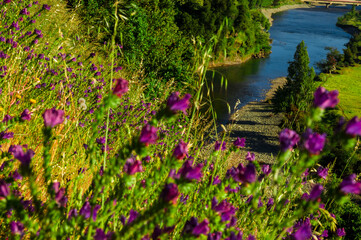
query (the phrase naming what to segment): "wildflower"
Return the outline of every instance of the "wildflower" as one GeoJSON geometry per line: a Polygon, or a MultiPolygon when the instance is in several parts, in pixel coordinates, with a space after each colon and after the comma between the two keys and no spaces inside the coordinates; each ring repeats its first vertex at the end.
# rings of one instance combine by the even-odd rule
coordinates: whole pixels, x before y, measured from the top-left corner
{"type": "Polygon", "coordinates": [[[324,87],[320,87],[315,91],[314,96],[314,106],[322,109],[331,108],[335,107],[338,103],[339,102],[338,95],[339,94],[337,90],[331,91],[327,91],[324,87]]]}
{"type": "Polygon", "coordinates": [[[312,233],[310,220],[308,217],[306,220],[296,224],[294,228],[298,229],[292,234],[294,238],[294,239],[299,240],[304,240],[309,239],[312,237],[312,233]]]}
{"type": "Polygon", "coordinates": [[[180,160],[187,156],[188,154],[188,148],[187,143],[186,143],[182,140],[180,140],[179,144],[176,146],[173,152],[173,156],[178,159],[180,160]]]}
{"type": "Polygon", "coordinates": [[[322,150],[324,146],[326,139],[326,134],[322,134],[314,133],[313,132],[309,127],[303,135],[304,141],[303,145],[308,152],[312,154],[319,154],[322,150]]]}
{"type": "Polygon", "coordinates": [[[112,237],[114,233],[115,232],[109,231],[108,232],[106,235],[104,232],[101,228],[97,228],[96,231],[96,232],[94,236],[94,240],[108,240],[112,239],[112,237]]]}
{"type": "Polygon", "coordinates": [[[96,221],[97,213],[100,208],[100,205],[97,205],[92,209],[90,204],[87,200],[83,205],[79,212],[79,214],[83,216],[86,219],[90,218],[92,216],[93,221],[96,221]]]}
{"type": "Polygon", "coordinates": [[[294,131],[286,128],[282,130],[279,136],[279,138],[281,150],[282,151],[292,150],[293,147],[299,142],[300,138],[298,134],[294,131]]]}
{"type": "Polygon", "coordinates": [[[247,152],[247,154],[245,158],[246,160],[250,161],[254,161],[255,159],[255,154],[253,153],[247,152]]]}
{"type": "Polygon", "coordinates": [[[269,211],[274,204],[274,199],[273,198],[269,198],[269,199],[267,203],[267,208],[269,211]]]}
{"type": "Polygon", "coordinates": [[[37,102],[35,99],[30,99],[29,101],[34,104],[37,102]]]}
{"type": "Polygon", "coordinates": [[[167,184],[166,184],[162,191],[160,195],[160,199],[165,202],[167,203],[170,202],[174,204],[176,204],[179,196],[178,186],[174,183],[169,183],[167,184]]]}
{"type": "Polygon", "coordinates": [[[30,13],[27,8],[25,8],[21,10],[20,13],[22,15],[29,15],[30,13]]]}
{"type": "Polygon", "coordinates": [[[133,175],[138,172],[142,172],[143,171],[141,161],[137,160],[134,158],[128,158],[123,168],[123,171],[130,175],[133,175]]]}
{"type": "Polygon", "coordinates": [[[351,175],[345,178],[340,185],[340,189],[343,193],[348,194],[346,193],[359,194],[361,193],[361,182],[356,182],[355,177],[356,179],[356,174],[351,174],[351,175]]]}
{"type": "Polygon", "coordinates": [[[184,179],[191,180],[199,180],[202,176],[203,175],[202,172],[203,164],[201,164],[201,163],[193,167],[193,161],[189,160],[188,160],[184,162],[183,166],[179,169],[178,174],[180,174],[184,179]]]}
{"type": "Polygon", "coordinates": [[[44,112],[43,116],[44,122],[45,127],[49,127],[52,128],[59,124],[63,123],[64,119],[64,111],[62,110],[57,110],[54,108],[52,109],[48,109],[44,112]]]}
{"type": "Polygon", "coordinates": [[[234,216],[236,212],[236,208],[231,204],[224,200],[219,203],[218,202],[216,198],[214,197],[212,200],[212,208],[215,212],[219,213],[223,222],[226,221],[230,220],[232,216],[234,216]]]}
{"type": "Polygon", "coordinates": [[[120,78],[116,80],[118,81],[117,82],[115,88],[114,86],[113,94],[117,95],[120,99],[121,97],[121,96],[127,92],[128,92],[129,88],[128,87],[129,84],[127,80],[120,78]]]}
{"type": "Polygon", "coordinates": [[[175,114],[177,111],[181,111],[185,114],[187,114],[186,111],[188,108],[190,104],[189,99],[190,101],[191,95],[186,93],[182,99],[179,98],[179,92],[173,92],[169,97],[167,101],[167,106],[169,110],[175,114]]]}
{"type": "Polygon", "coordinates": [[[10,228],[11,232],[15,235],[22,235],[24,230],[24,226],[21,222],[17,222],[13,221],[10,224],[10,228]]]}
{"type": "Polygon", "coordinates": [[[45,4],[43,4],[43,9],[46,10],[50,10],[51,7],[49,5],[45,4]]]}
{"type": "Polygon", "coordinates": [[[311,191],[308,199],[312,201],[316,200],[317,199],[318,199],[321,194],[323,190],[323,186],[318,184],[314,186],[311,191]]]}
{"type": "Polygon", "coordinates": [[[33,150],[30,149],[25,153],[24,154],[23,147],[19,145],[15,145],[10,147],[8,152],[12,153],[14,157],[20,161],[23,166],[28,167],[29,167],[31,160],[35,154],[33,150]]]}
{"type": "Polygon", "coordinates": [[[343,228],[339,228],[339,230],[338,228],[336,232],[339,237],[342,237],[346,235],[345,229],[343,228]]]}
{"type": "Polygon", "coordinates": [[[158,139],[157,132],[158,129],[155,127],[148,124],[145,126],[144,126],[141,132],[139,141],[145,145],[146,146],[150,145],[148,144],[152,144],[156,143],[157,139],[158,139]]]}
{"type": "Polygon", "coordinates": [[[136,211],[132,209],[131,209],[129,213],[130,214],[128,220],[127,224],[131,224],[139,215],[140,214],[136,211]]]}
{"type": "Polygon", "coordinates": [[[77,209],[73,208],[75,209],[70,209],[68,216],[68,220],[70,220],[74,217],[78,216],[77,209]]]}
{"type": "Polygon", "coordinates": [[[328,168],[324,168],[320,166],[317,171],[317,175],[322,178],[325,179],[326,179],[326,178],[328,175],[328,168]]]}
{"type": "Polygon", "coordinates": [[[355,117],[350,120],[346,126],[345,130],[346,134],[351,135],[353,137],[357,136],[355,135],[361,136],[361,118],[359,118],[355,116],[355,117]]]}
{"type": "Polygon", "coordinates": [[[7,197],[10,193],[10,190],[9,185],[11,184],[8,184],[2,180],[0,180],[0,200],[7,197]]]}
{"type": "Polygon", "coordinates": [[[63,188],[59,189],[60,185],[60,183],[58,182],[54,182],[53,184],[53,188],[55,192],[55,200],[59,207],[62,206],[62,207],[66,207],[67,200],[68,200],[66,196],[65,195],[65,188],[63,188]]]}
{"type": "Polygon", "coordinates": [[[25,121],[25,120],[30,121],[31,119],[31,112],[27,109],[26,109],[22,112],[21,117],[21,119],[25,121]]]}
{"type": "Polygon", "coordinates": [[[80,104],[79,106],[81,110],[85,111],[87,109],[87,105],[85,104],[80,104]]]}
{"type": "Polygon", "coordinates": [[[219,151],[219,150],[223,151],[226,150],[226,142],[222,142],[216,141],[215,146],[215,151],[219,151]]]}
{"type": "Polygon", "coordinates": [[[5,123],[6,123],[12,119],[13,117],[7,114],[6,114],[3,119],[2,122],[5,123]]]}
{"type": "Polygon", "coordinates": [[[262,164],[262,171],[265,175],[269,175],[271,171],[271,169],[270,165],[268,165],[264,164],[263,166],[262,164]]]}
{"type": "Polygon", "coordinates": [[[208,219],[203,220],[201,223],[198,223],[198,219],[194,217],[191,218],[191,219],[187,221],[184,227],[183,232],[185,234],[191,234],[195,236],[198,236],[202,234],[206,235],[210,230],[209,226],[208,228],[209,223],[208,219]]]}
{"type": "Polygon", "coordinates": [[[241,138],[237,137],[237,138],[233,143],[234,146],[238,148],[243,147],[245,147],[245,138],[241,138]]]}
{"type": "Polygon", "coordinates": [[[3,139],[10,139],[14,137],[14,133],[13,132],[9,132],[3,131],[4,132],[0,132],[0,138],[3,139]]]}

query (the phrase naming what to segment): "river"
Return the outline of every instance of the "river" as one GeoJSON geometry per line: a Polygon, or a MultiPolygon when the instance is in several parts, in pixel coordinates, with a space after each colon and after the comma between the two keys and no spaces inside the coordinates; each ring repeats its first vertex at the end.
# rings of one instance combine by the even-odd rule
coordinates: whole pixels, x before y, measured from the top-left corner
{"type": "MultiPolygon", "coordinates": [[[[265,94],[271,86],[270,80],[287,75],[288,62],[293,60],[293,56],[297,45],[304,39],[309,55],[311,64],[317,72],[316,63],[326,58],[327,51],[324,47],[332,47],[336,48],[341,52],[345,45],[349,40],[351,36],[340,28],[336,27],[337,18],[344,15],[350,8],[334,7],[327,8],[323,7],[315,7],[317,8],[295,9],[289,10],[277,13],[273,15],[273,24],[270,30],[270,36],[273,40],[272,47],[272,52],[267,58],[259,59],[252,59],[242,64],[215,68],[213,104],[216,110],[218,122],[223,124],[228,122],[229,115],[226,103],[227,101],[232,110],[238,99],[240,102],[238,109],[252,101],[262,100],[265,94]],[[227,90],[220,86],[220,81],[222,75],[227,79],[227,90]]],[[[209,72],[206,79],[212,78],[209,72]]]]}

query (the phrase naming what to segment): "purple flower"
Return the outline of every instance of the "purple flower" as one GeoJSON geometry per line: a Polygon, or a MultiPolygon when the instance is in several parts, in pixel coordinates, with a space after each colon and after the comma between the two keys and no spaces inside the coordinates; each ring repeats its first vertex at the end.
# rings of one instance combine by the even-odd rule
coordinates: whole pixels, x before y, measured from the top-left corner
{"type": "Polygon", "coordinates": [[[335,107],[338,103],[339,102],[338,95],[339,94],[337,90],[331,91],[330,92],[325,89],[326,88],[320,87],[315,91],[314,96],[314,106],[323,109],[327,108],[331,108],[335,107]]]}
{"type": "Polygon", "coordinates": [[[326,179],[326,178],[328,175],[328,170],[329,170],[328,168],[324,168],[320,166],[317,171],[317,175],[322,178],[325,179],[326,179]]]}
{"type": "Polygon", "coordinates": [[[72,219],[74,217],[78,216],[77,209],[73,208],[75,209],[71,209],[69,212],[68,216],[68,220],[72,219]]]}
{"type": "Polygon", "coordinates": [[[313,133],[313,132],[309,127],[303,135],[303,139],[304,139],[303,145],[308,152],[315,155],[319,154],[322,150],[325,144],[326,140],[326,134],[313,133]]]}
{"type": "Polygon", "coordinates": [[[189,99],[190,101],[191,95],[186,93],[182,100],[179,97],[180,92],[173,92],[169,97],[167,101],[167,106],[171,112],[175,113],[178,111],[182,111],[185,115],[187,110],[190,104],[189,99]]]}
{"type": "Polygon", "coordinates": [[[131,209],[129,213],[130,214],[128,220],[127,224],[131,224],[139,215],[140,214],[136,211],[132,209],[131,209]]]}
{"type": "Polygon", "coordinates": [[[3,119],[2,121],[3,123],[7,123],[9,121],[13,118],[11,115],[6,114],[3,119]]]}
{"type": "Polygon", "coordinates": [[[361,184],[360,182],[356,182],[355,177],[356,179],[356,174],[351,174],[351,175],[345,178],[340,185],[340,189],[343,193],[348,194],[346,193],[359,194],[361,193],[361,184]]]}
{"type": "Polygon", "coordinates": [[[355,117],[354,116],[347,124],[345,130],[346,134],[350,135],[354,137],[357,136],[355,135],[361,136],[361,118],[355,117]]]}
{"type": "Polygon", "coordinates": [[[317,200],[321,194],[323,190],[323,186],[318,184],[314,186],[311,191],[308,199],[312,201],[317,200]]]}
{"type": "Polygon", "coordinates": [[[297,228],[298,229],[294,232],[293,236],[295,240],[307,240],[311,238],[312,236],[312,231],[310,221],[308,218],[306,220],[301,222],[301,223],[296,224],[295,228],[297,228]]]}
{"type": "Polygon", "coordinates": [[[247,152],[247,154],[245,158],[246,160],[251,161],[251,162],[255,160],[255,154],[253,153],[247,152]]]}
{"type": "Polygon", "coordinates": [[[9,148],[9,152],[12,153],[15,158],[19,160],[24,167],[29,167],[31,160],[35,154],[33,150],[30,149],[25,153],[24,154],[23,147],[19,145],[16,145],[9,148]]]}
{"type": "Polygon", "coordinates": [[[224,200],[219,203],[218,202],[216,198],[214,197],[212,200],[212,209],[219,214],[220,214],[222,222],[230,220],[232,216],[234,216],[236,212],[236,208],[231,204],[224,200]]]}
{"type": "Polygon", "coordinates": [[[96,221],[97,213],[100,208],[100,205],[95,205],[92,210],[90,203],[87,200],[83,205],[79,212],[79,214],[83,216],[86,219],[90,218],[92,216],[93,221],[96,221]]]}
{"type": "Polygon", "coordinates": [[[246,140],[245,138],[241,138],[237,137],[237,138],[233,143],[234,146],[238,148],[243,147],[245,147],[245,140],[246,140]]]}
{"type": "Polygon", "coordinates": [[[105,141],[105,137],[99,137],[101,138],[96,138],[96,142],[101,145],[105,144],[106,140],[105,141]]]}
{"type": "Polygon", "coordinates": [[[293,147],[299,142],[300,138],[298,134],[294,131],[286,128],[282,130],[279,137],[280,145],[282,151],[292,150],[293,147]]]}
{"type": "Polygon", "coordinates": [[[141,161],[137,160],[134,158],[128,158],[123,168],[123,171],[130,175],[133,175],[138,172],[142,172],[143,171],[141,161]]]}
{"type": "Polygon", "coordinates": [[[44,122],[45,127],[48,127],[52,128],[59,124],[63,123],[64,119],[64,114],[65,114],[63,110],[57,110],[54,108],[52,109],[48,109],[44,112],[43,116],[44,122]]]}
{"type": "Polygon", "coordinates": [[[96,231],[95,235],[94,236],[94,240],[108,240],[112,239],[112,237],[114,233],[112,231],[108,231],[108,232],[106,235],[104,232],[101,228],[97,228],[96,231]]]}
{"type": "Polygon", "coordinates": [[[322,234],[321,233],[320,237],[328,237],[328,230],[324,230],[322,234]]]}
{"type": "Polygon", "coordinates": [[[184,179],[191,180],[196,179],[194,180],[199,180],[202,176],[203,175],[202,172],[203,164],[198,164],[195,166],[193,166],[193,161],[189,160],[184,162],[183,166],[179,169],[178,174],[180,174],[184,179]]]}
{"type": "Polygon", "coordinates": [[[10,224],[10,228],[11,232],[15,235],[22,235],[24,230],[24,226],[21,222],[17,222],[13,221],[10,224]]]}
{"type": "Polygon", "coordinates": [[[269,198],[269,199],[267,203],[267,208],[269,211],[274,204],[274,199],[273,198],[269,198]]]}
{"type": "Polygon", "coordinates": [[[173,156],[178,159],[180,160],[187,156],[188,154],[188,146],[186,145],[189,145],[182,140],[180,140],[179,144],[176,146],[173,152],[173,156]]]}
{"type": "Polygon", "coordinates": [[[176,205],[179,194],[178,187],[175,183],[169,183],[167,184],[166,184],[162,191],[160,195],[160,199],[165,202],[170,202],[176,205]]]}
{"type": "Polygon", "coordinates": [[[1,180],[0,181],[0,200],[6,197],[10,194],[10,187],[9,189],[10,184],[8,184],[5,182],[1,180]]]}
{"type": "Polygon", "coordinates": [[[3,131],[4,132],[0,132],[0,138],[3,139],[10,139],[14,137],[14,133],[13,132],[9,132],[3,131]]]}
{"type": "Polygon", "coordinates": [[[193,235],[198,236],[202,234],[207,235],[210,230],[209,225],[208,227],[209,223],[208,219],[204,219],[201,223],[197,224],[197,226],[195,226],[192,232],[193,235]]]}
{"type": "Polygon", "coordinates": [[[45,10],[50,10],[51,7],[49,5],[45,4],[43,6],[44,11],[45,10]]]}
{"type": "Polygon", "coordinates": [[[31,119],[31,112],[27,109],[25,109],[21,114],[21,119],[25,121],[25,120],[30,121],[31,119]]]}
{"type": "Polygon", "coordinates": [[[215,151],[219,151],[219,150],[223,151],[226,150],[226,143],[225,141],[223,142],[216,141],[215,144],[215,151]]]}
{"type": "Polygon", "coordinates": [[[21,10],[20,13],[22,15],[29,15],[30,13],[27,8],[25,8],[21,10]]]}
{"type": "Polygon", "coordinates": [[[116,80],[118,81],[117,82],[115,87],[113,91],[113,94],[117,95],[120,99],[121,97],[124,93],[128,92],[129,88],[128,87],[129,84],[127,80],[120,78],[116,80]]]}
{"type": "Polygon", "coordinates": [[[65,188],[60,188],[60,184],[59,182],[55,182],[53,183],[53,187],[55,194],[55,200],[59,207],[66,207],[67,200],[68,200],[66,196],[65,195],[65,188]]]}
{"type": "Polygon", "coordinates": [[[268,165],[264,164],[263,166],[262,164],[262,171],[266,176],[270,174],[271,170],[271,169],[270,165],[268,165]]]}
{"type": "Polygon", "coordinates": [[[249,163],[246,168],[240,163],[237,168],[232,167],[232,168],[227,171],[227,175],[231,176],[234,180],[234,181],[238,182],[247,183],[251,183],[256,181],[256,169],[254,164],[253,163],[249,163]]]}
{"type": "Polygon", "coordinates": [[[346,235],[345,229],[344,228],[341,228],[337,229],[337,235],[340,237],[342,237],[346,235]]]}
{"type": "Polygon", "coordinates": [[[158,138],[157,133],[157,128],[148,124],[145,126],[144,126],[141,132],[139,141],[145,145],[146,146],[150,145],[148,144],[155,144],[158,138]]]}

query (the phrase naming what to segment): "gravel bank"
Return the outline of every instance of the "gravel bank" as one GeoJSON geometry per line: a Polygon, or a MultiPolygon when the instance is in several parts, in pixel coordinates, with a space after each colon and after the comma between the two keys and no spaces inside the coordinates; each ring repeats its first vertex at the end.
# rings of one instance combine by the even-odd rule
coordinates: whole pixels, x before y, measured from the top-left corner
{"type": "Polygon", "coordinates": [[[273,79],[271,89],[268,91],[264,100],[255,102],[251,102],[233,114],[230,119],[231,123],[226,126],[227,132],[230,132],[230,138],[228,142],[234,141],[238,137],[246,137],[246,146],[239,154],[230,156],[229,161],[229,166],[233,166],[236,165],[243,160],[248,151],[255,153],[256,160],[262,163],[272,164],[274,162],[279,150],[279,133],[281,130],[279,126],[282,119],[282,115],[272,113],[271,105],[269,101],[272,97],[276,89],[281,86],[286,82],[286,77],[273,79]]]}
{"type": "Polygon", "coordinates": [[[272,18],[272,14],[279,12],[280,12],[292,9],[303,8],[310,8],[310,5],[306,4],[296,4],[294,5],[285,5],[278,8],[273,8],[261,9],[261,11],[269,20],[272,26],[273,19],[272,18]]]}

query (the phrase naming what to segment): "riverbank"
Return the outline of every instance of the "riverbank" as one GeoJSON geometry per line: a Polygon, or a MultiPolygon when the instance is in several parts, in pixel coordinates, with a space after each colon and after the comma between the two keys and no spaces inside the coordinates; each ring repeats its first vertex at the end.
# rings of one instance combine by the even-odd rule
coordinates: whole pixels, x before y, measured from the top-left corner
{"type": "Polygon", "coordinates": [[[229,142],[233,141],[238,137],[246,137],[246,147],[242,149],[239,153],[231,155],[229,159],[229,165],[232,166],[237,165],[240,161],[240,159],[244,159],[248,151],[249,152],[254,153],[257,160],[261,163],[272,164],[274,162],[279,150],[279,133],[281,130],[280,126],[282,119],[282,114],[274,114],[272,111],[272,106],[270,101],[278,87],[283,86],[286,82],[285,76],[271,81],[272,83],[270,90],[265,95],[265,100],[251,102],[235,112],[230,118],[230,123],[226,127],[227,132],[230,132],[230,137],[229,142]]]}
{"type": "Polygon", "coordinates": [[[261,12],[269,19],[271,26],[273,21],[272,15],[275,13],[276,13],[288,10],[302,8],[311,8],[311,6],[307,4],[296,4],[292,5],[285,5],[277,8],[273,8],[261,9],[261,12]]]}

